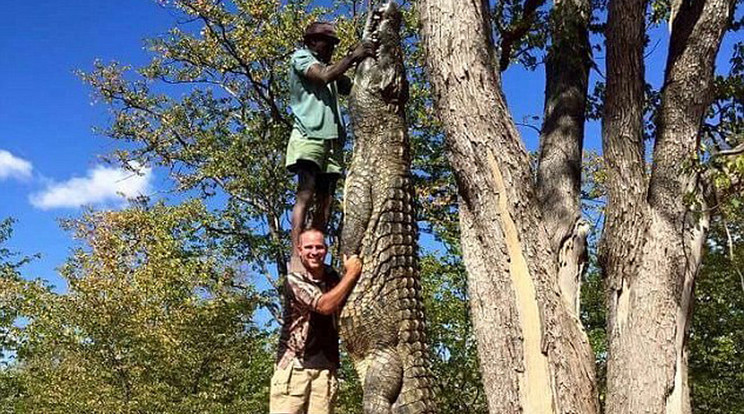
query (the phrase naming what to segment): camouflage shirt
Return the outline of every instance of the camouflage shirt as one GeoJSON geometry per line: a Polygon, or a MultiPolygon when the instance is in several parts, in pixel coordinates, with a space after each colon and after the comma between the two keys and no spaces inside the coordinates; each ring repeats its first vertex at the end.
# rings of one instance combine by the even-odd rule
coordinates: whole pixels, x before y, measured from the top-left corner
{"type": "Polygon", "coordinates": [[[336,315],[324,315],[317,312],[318,301],[323,293],[327,292],[337,285],[340,279],[339,274],[328,265],[325,270],[325,276],[323,280],[314,279],[308,272],[294,272],[289,274],[285,283],[285,296],[283,316],[284,322],[281,331],[278,349],[277,364],[281,369],[285,368],[296,358],[304,368],[325,369],[337,369],[339,364],[339,351],[337,321],[336,315]]]}

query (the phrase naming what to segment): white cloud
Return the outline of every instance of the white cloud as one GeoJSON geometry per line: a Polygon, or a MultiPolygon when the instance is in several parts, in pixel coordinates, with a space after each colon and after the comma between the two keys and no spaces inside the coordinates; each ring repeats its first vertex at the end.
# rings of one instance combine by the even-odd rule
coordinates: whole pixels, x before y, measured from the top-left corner
{"type": "Polygon", "coordinates": [[[29,161],[17,157],[5,150],[0,150],[0,180],[11,178],[23,179],[31,177],[32,165],[29,161]]]}
{"type": "Polygon", "coordinates": [[[147,194],[151,192],[152,171],[148,168],[136,168],[140,174],[127,170],[101,166],[97,166],[88,172],[86,177],[75,177],[63,182],[49,184],[44,190],[29,197],[31,204],[38,208],[46,210],[56,208],[72,208],[90,204],[103,204],[113,201],[121,203],[124,199],[147,194]]]}

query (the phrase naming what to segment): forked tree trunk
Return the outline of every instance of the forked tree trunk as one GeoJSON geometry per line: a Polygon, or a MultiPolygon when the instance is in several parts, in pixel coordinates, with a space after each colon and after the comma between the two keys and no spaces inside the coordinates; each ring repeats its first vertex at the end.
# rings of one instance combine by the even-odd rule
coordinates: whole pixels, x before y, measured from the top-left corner
{"type": "Polygon", "coordinates": [[[699,268],[708,225],[708,215],[702,194],[702,182],[692,169],[698,152],[701,122],[711,99],[714,63],[723,33],[729,21],[733,4],[731,0],[696,0],[683,4],[675,15],[657,129],[651,176],[646,175],[642,135],[644,14],[646,6],[644,0],[615,0],[610,2],[607,32],[607,83],[603,129],[603,145],[608,174],[608,196],[607,215],[601,248],[600,263],[609,285],[608,333],[610,346],[608,366],[607,413],[626,413],[685,414],[691,412],[687,374],[686,342],[691,314],[694,280],[699,268]]]}
{"type": "Polygon", "coordinates": [[[532,179],[528,156],[504,102],[492,43],[487,1],[463,2],[459,0],[427,0],[420,2],[424,45],[427,51],[427,66],[434,93],[437,111],[445,129],[450,160],[459,186],[462,247],[468,275],[473,318],[485,388],[491,413],[596,413],[597,406],[593,355],[579,322],[561,299],[557,282],[558,267],[551,240],[541,219],[542,211],[532,179]]]}

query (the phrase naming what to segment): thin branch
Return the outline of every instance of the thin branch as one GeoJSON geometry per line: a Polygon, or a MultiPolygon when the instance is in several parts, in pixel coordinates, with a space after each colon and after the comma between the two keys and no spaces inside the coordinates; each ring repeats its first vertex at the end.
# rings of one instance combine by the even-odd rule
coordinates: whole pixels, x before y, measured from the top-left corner
{"type": "Polygon", "coordinates": [[[740,280],[740,284],[743,292],[744,292],[744,275],[738,268],[735,263],[734,246],[733,238],[729,229],[725,216],[722,216],[722,223],[726,234],[729,259],[732,265],[733,270],[738,274],[740,280]]]}
{"type": "MultiPolygon", "coordinates": [[[[245,70],[245,74],[258,97],[268,105],[274,118],[287,125],[286,126],[291,127],[291,124],[282,116],[280,111],[272,97],[267,95],[262,91],[268,89],[268,87],[255,80],[252,75],[252,69],[249,63],[243,59],[239,52],[228,38],[227,34],[227,30],[223,24],[219,23],[214,23],[219,27],[222,43],[225,49],[245,70]]],[[[217,37],[218,33],[214,29],[211,22],[204,16],[202,18],[205,24],[212,34],[217,37]]]]}
{"type": "Polygon", "coordinates": [[[277,292],[280,291],[280,287],[277,280],[274,279],[268,272],[264,272],[263,274],[268,283],[274,288],[277,292]]]}
{"type": "Polygon", "coordinates": [[[273,118],[291,128],[291,123],[284,117],[271,96],[267,96],[263,91],[270,88],[253,79],[252,70],[250,63],[244,60],[240,53],[232,42],[228,37],[227,29],[223,23],[210,20],[208,16],[206,16],[193,6],[186,4],[185,6],[189,8],[192,12],[198,15],[209,31],[215,38],[220,39],[220,43],[225,51],[245,70],[242,74],[247,77],[251,86],[258,97],[262,101],[270,108],[273,118]]]}
{"type": "Polygon", "coordinates": [[[597,198],[592,198],[582,197],[581,200],[581,202],[593,203],[595,204],[602,205],[606,205],[606,200],[604,200],[597,198]]]}
{"type": "Polygon", "coordinates": [[[262,211],[267,211],[266,207],[256,199],[245,197],[238,194],[229,189],[227,185],[221,177],[211,176],[207,178],[209,178],[219,185],[227,194],[233,198],[246,203],[262,211]]]}
{"type": "MultiPolygon", "coordinates": [[[[273,302],[266,302],[265,306],[272,316],[279,324],[283,324],[284,321],[280,306],[273,302]]],[[[282,290],[277,281],[264,269],[264,272],[262,273],[268,282],[272,287],[277,297],[282,290]]]]}
{"type": "Polygon", "coordinates": [[[166,84],[173,85],[179,85],[200,84],[213,85],[221,87],[226,92],[234,98],[239,100],[240,98],[239,94],[232,87],[228,86],[226,82],[222,81],[212,80],[207,78],[203,78],[187,80],[183,80],[171,79],[167,77],[163,76],[158,76],[157,79],[166,84]]]}
{"type": "Polygon", "coordinates": [[[655,51],[659,45],[661,41],[661,39],[658,39],[648,52],[644,54],[644,59],[649,58],[655,51]]]}
{"type": "MultiPolygon", "coordinates": [[[[205,356],[195,376],[194,377],[191,389],[191,394],[196,395],[199,390],[199,385],[202,378],[207,372],[209,366],[213,360],[213,352],[209,352],[207,356],[205,356]]],[[[214,350],[214,348],[211,349],[214,350]]]]}
{"type": "Polygon", "coordinates": [[[252,234],[243,230],[239,228],[227,228],[217,227],[207,224],[202,227],[210,231],[225,236],[235,236],[248,237],[252,235],[252,234]]]}
{"type": "Polygon", "coordinates": [[[723,215],[722,219],[722,223],[724,227],[726,233],[729,256],[729,259],[732,263],[734,260],[734,250],[733,239],[729,229],[728,224],[724,216],[723,215]]]}
{"type": "Polygon", "coordinates": [[[711,155],[714,157],[729,156],[733,156],[738,155],[744,153],[744,143],[742,143],[735,147],[727,150],[723,150],[715,152],[715,153],[711,155]]]}
{"type": "Polygon", "coordinates": [[[525,123],[515,122],[515,125],[520,126],[531,128],[539,134],[541,133],[541,129],[533,125],[525,123]]]}

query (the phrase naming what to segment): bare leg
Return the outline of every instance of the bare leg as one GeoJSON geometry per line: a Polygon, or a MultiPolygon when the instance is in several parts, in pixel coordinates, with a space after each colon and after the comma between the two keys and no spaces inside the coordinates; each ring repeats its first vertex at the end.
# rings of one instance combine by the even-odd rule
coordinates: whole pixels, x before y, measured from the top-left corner
{"type": "Polygon", "coordinates": [[[295,205],[292,212],[292,226],[291,230],[292,252],[292,257],[289,270],[293,272],[298,271],[302,269],[297,252],[297,247],[299,244],[299,237],[301,232],[305,225],[307,214],[313,200],[316,190],[316,181],[317,175],[314,170],[306,168],[298,168],[297,172],[298,180],[298,188],[296,194],[295,205]]]}
{"type": "Polygon", "coordinates": [[[330,219],[333,201],[333,197],[335,192],[338,176],[334,174],[322,174],[317,176],[316,191],[316,210],[313,219],[313,227],[321,230],[325,232],[330,219]]]}

